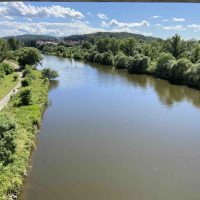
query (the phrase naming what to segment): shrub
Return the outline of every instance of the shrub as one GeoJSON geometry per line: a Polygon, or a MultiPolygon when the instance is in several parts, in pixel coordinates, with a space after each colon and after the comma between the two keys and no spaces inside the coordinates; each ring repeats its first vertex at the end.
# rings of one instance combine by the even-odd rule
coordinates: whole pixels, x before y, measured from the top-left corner
{"type": "Polygon", "coordinates": [[[13,77],[14,81],[17,81],[19,77],[18,74],[15,74],[13,77]]]}
{"type": "Polygon", "coordinates": [[[184,79],[184,76],[187,70],[192,67],[192,64],[190,60],[183,58],[184,59],[179,59],[177,62],[172,65],[171,74],[171,78],[169,79],[173,82],[178,83],[183,83],[184,79]]]}
{"type": "Polygon", "coordinates": [[[149,66],[149,60],[147,56],[139,55],[136,56],[128,59],[127,65],[128,69],[128,73],[144,73],[149,66]]]}
{"type": "Polygon", "coordinates": [[[94,55],[93,62],[98,63],[102,63],[103,57],[101,53],[98,53],[94,55]]]}
{"type": "Polygon", "coordinates": [[[119,69],[127,68],[127,63],[128,57],[124,55],[119,56],[115,57],[115,67],[119,69]]]}
{"type": "Polygon", "coordinates": [[[155,71],[156,76],[161,77],[159,78],[170,79],[171,75],[171,70],[172,66],[175,62],[175,58],[171,55],[173,54],[167,53],[161,53],[157,61],[157,63],[155,71]]]}
{"type": "Polygon", "coordinates": [[[102,54],[102,60],[101,64],[108,65],[112,65],[113,63],[113,57],[111,53],[107,52],[103,53],[102,54]]]}
{"type": "Polygon", "coordinates": [[[22,76],[24,77],[28,76],[27,75],[32,73],[32,66],[28,65],[26,65],[24,71],[23,69],[22,76]]]}
{"type": "Polygon", "coordinates": [[[19,95],[20,97],[20,105],[23,106],[27,106],[32,104],[32,93],[31,89],[25,89],[21,90],[21,91],[19,95]]]}
{"type": "Polygon", "coordinates": [[[23,87],[30,86],[32,79],[29,77],[24,78],[21,82],[22,86],[23,87]]]}
{"type": "Polygon", "coordinates": [[[0,71],[6,75],[12,74],[14,72],[14,68],[7,63],[1,63],[0,66],[0,71]]]}
{"type": "Polygon", "coordinates": [[[16,145],[14,139],[15,141],[16,131],[16,124],[13,119],[9,116],[9,117],[5,114],[0,114],[0,161],[4,164],[2,165],[6,165],[9,163],[13,161],[13,160],[12,156],[15,151],[16,145]]]}
{"type": "Polygon", "coordinates": [[[58,77],[59,77],[59,75],[57,71],[50,68],[45,68],[42,70],[42,74],[43,78],[48,78],[46,79],[52,80],[58,77]]]}
{"type": "Polygon", "coordinates": [[[185,80],[184,80],[187,85],[193,87],[200,89],[200,64],[196,64],[194,65],[190,68],[187,71],[185,75],[185,80]]]}

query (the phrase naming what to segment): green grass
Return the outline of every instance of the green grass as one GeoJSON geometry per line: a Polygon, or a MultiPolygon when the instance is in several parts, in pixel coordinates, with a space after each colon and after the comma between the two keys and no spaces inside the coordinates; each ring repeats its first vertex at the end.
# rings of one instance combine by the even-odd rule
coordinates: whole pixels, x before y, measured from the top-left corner
{"type": "Polygon", "coordinates": [[[0,100],[5,96],[15,87],[19,80],[14,81],[14,75],[17,73],[13,73],[13,74],[6,75],[3,79],[0,79],[0,100]]]}
{"type": "Polygon", "coordinates": [[[35,121],[40,123],[42,116],[44,110],[48,100],[47,98],[49,85],[48,82],[44,82],[44,79],[41,78],[41,71],[33,71],[35,78],[29,87],[32,91],[32,105],[26,106],[19,106],[21,107],[16,106],[19,101],[19,93],[14,96],[3,110],[4,113],[11,117],[16,121],[17,125],[17,130],[16,143],[17,147],[16,148],[16,152],[14,155],[14,161],[6,166],[2,166],[0,163],[0,199],[8,199],[8,195],[19,190],[22,185],[24,177],[24,173],[25,173],[27,169],[30,156],[31,150],[35,143],[36,134],[39,127],[34,126],[35,121]]]}

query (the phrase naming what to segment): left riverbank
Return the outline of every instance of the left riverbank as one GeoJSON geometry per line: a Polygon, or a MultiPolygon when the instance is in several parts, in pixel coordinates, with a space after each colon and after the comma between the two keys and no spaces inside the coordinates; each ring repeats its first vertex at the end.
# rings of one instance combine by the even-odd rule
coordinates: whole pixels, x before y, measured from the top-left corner
{"type": "Polygon", "coordinates": [[[4,140],[1,140],[2,144],[0,146],[0,150],[6,154],[2,155],[9,157],[9,162],[0,162],[0,198],[4,200],[17,198],[17,195],[23,183],[23,180],[26,175],[26,173],[31,152],[34,145],[37,132],[40,128],[40,124],[42,117],[43,112],[48,102],[49,80],[42,78],[42,71],[34,70],[31,72],[33,77],[30,86],[20,88],[18,93],[11,97],[11,98],[7,105],[1,110],[0,117],[4,123],[0,128],[2,133],[0,135],[4,140]],[[24,101],[24,104],[20,103],[23,94],[23,100],[27,100],[27,96],[29,93],[29,102],[28,104],[24,101]],[[6,148],[4,144],[9,144],[6,148]],[[23,91],[30,91],[28,93],[23,91]],[[16,134],[11,134],[14,132],[16,134]]]}

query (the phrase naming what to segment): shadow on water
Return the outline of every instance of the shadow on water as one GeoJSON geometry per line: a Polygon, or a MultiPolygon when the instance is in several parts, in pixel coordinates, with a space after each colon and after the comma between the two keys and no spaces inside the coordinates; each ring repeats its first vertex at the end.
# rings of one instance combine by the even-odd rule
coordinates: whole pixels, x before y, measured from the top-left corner
{"type": "Polygon", "coordinates": [[[50,83],[50,91],[54,90],[55,89],[59,86],[59,80],[51,80],[50,83]]]}
{"type": "Polygon", "coordinates": [[[111,81],[112,77],[118,76],[123,79],[123,81],[137,88],[138,87],[141,89],[153,88],[153,89],[156,93],[157,96],[161,102],[163,104],[166,106],[171,107],[175,104],[180,102],[187,101],[193,104],[195,107],[200,108],[200,91],[195,89],[190,88],[186,86],[181,86],[172,84],[165,80],[159,79],[149,75],[143,75],[129,74],[124,70],[119,70],[112,67],[99,65],[98,64],[90,63],[85,63],[88,64],[92,67],[97,69],[97,74],[100,80],[102,75],[103,77],[104,81],[107,74],[107,79],[110,79],[106,82],[107,84],[110,80],[111,81]]]}

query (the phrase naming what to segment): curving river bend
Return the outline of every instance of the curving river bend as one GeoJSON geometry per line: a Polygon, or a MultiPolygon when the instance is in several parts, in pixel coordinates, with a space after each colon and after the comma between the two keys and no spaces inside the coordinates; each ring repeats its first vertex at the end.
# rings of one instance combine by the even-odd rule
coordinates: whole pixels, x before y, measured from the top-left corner
{"type": "Polygon", "coordinates": [[[49,95],[50,105],[44,113],[42,129],[38,137],[37,149],[33,152],[32,163],[32,168],[27,178],[19,200],[144,200],[200,200],[200,91],[181,86],[171,85],[167,81],[156,79],[150,76],[142,75],[128,75],[124,72],[115,70],[110,67],[104,67],[51,56],[44,56],[43,67],[52,67],[60,72],[59,82],[54,82],[49,95]]]}

